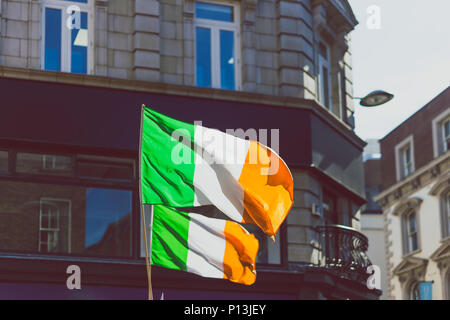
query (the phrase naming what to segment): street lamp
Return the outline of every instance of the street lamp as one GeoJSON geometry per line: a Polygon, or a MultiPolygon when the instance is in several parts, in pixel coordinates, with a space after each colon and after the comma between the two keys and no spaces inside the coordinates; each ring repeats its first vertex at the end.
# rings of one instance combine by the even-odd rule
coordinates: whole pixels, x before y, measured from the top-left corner
{"type": "Polygon", "coordinates": [[[374,107],[386,103],[391,100],[394,96],[394,95],[389,93],[382,90],[375,90],[364,97],[362,98],[356,97],[353,99],[359,99],[360,101],[360,105],[366,107],[374,107]]]}

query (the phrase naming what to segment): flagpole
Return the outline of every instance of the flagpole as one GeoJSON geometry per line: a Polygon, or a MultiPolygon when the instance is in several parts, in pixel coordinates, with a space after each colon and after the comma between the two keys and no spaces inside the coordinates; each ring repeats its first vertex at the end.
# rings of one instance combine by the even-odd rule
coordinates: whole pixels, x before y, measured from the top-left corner
{"type": "Polygon", "coordinates": [[[146,224],[145,220],[144,207],[141,203],[141,206],[142,222],[144,237],[145,256],[146,262],[146,266],[148,282],[148,300],[153,300],[152,286],[151,279],[151,263],[150,265],[148,250],[150,246],[151,249],[151,242],[149,247],[147,244],[146,224]]]}
{"type": "MultiPolygon", "coordinates": [[[[141,121],[140,125],[139,148],[139,161],[138,159],[139,167],[139,195],[140,207],[142,223],[142,227],[144,239],[145,257],[147,274],[148,284],[148,300],[153,300],[152,286],[151,279],[151,265],[149,257],[149,248],[151,251],[151,241],[148,246],[147,237],[147,229],[145,219],[144,206],[142,202],[142,168],[141,164],[142,152],[142,144],[143,122],[143,113],[145,105],[143,104],[141,107],[141,121]]],[[[152,224],[150,226],[150,232],[152,229],[152,224]]],[[[151,216],[151,224],[153,220],[151,216]]],[[[153,217],[153,211],[152,214],[153,217]]]]}

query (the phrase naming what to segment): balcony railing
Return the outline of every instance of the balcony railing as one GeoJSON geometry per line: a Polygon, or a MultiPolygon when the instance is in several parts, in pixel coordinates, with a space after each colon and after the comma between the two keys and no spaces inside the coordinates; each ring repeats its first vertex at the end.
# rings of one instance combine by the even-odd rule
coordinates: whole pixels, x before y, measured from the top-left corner
{"type": "Polygon", "coordinates": [[[317,262],[319,267],[323,267],[336,273],[340,276],[356,281],[365,282],[370,274],[366,272],[371,263],[366,253],[368,248],[368,238],[355,229],[349,227],[337,225],[326,225],[316,227],[318,238],[318,257],[317,262]]]}

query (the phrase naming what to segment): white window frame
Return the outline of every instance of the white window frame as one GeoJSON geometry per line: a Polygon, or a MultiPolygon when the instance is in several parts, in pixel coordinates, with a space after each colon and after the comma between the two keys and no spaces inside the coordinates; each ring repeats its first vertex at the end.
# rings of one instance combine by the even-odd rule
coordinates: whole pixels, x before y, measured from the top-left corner
{"type": "Polygon", "coordinates": [[[196,62],[196,28],[198,27],[210,29],[211,33],[211,88],[221,89],[220,47],[220,30],[231,31],[234,33],[234,56],[236,60],[234,64],[235,78],[235,91],[239,91],[242,90],[241,70],[241,54],[240,31],[240,6],[234,2],[228,1],[194,1],[194,9],[196,2],[200,2],[221,5],[230,6],[233,8],[234,20],[233,22],[229,22],[213,20],[195,17],[195,12],[194,15],[194,53],[195,83],[197,83],[197,76],[196,71],[197,67],[196,62]]]}
{"type": "Polygon", "coordinates": [[[450,189],[445,189],[439,196],[441,210],[442,236],[442,240],[450,239],[450,189]]]}
{"type": "Polygon", "coordinates": [[[66,22],[70,15],[66,11],[68,7],[74,5],[79,7],[81,12],[86,12],[88,17],[88,27],[87,70],[87,74],[93,74],[94,60],[94,37],[93,14],[93,0],[88,0],[88,3],[83,3],[71,1],[55,0],[41,0],[41,69],[45,71],[45,9],[48,8],[57,9],[61,10],[61,67],[60,72],[66,72],[71,73],[71,33],[66,26],[66,22]]]}
{"type": "Polygon", "coordinates": [[[414,142],[413,135],[410,135],[402,141],[395,146],[395,153],[396,173],[397,181],[399,181],[405,178],[411,174],[415,171],[415,167],[414,146],[414,142]],[[411,154],[411,171],[410,173],[406,175],[404,171],[405,169],[404,157],[403,152],[407,146],[409,146],[411,154]]]}
{"type": "Polygon", "coordinates": [[[415,253],[419,252],[421,250],[420,235],[419,224],[420,226],[418,211],[414,209],[409,209],[401,215],[402,240],[403,252],[403,256],[408,256],[415,253]],[[415,226],[416,230],[413,232],[411,232],[410,227],[410,218],[413,214],[415,217],[415,226]],[[417,244],[417,248],[413,249],[410,241],[413,236],[417,237],[416,238],[417,244]]]}
{"type": "Polygon", "coordinates": [[[327,110],[332,111],[332,100],[331,75],[331,71],[330,66],[331,68],[330,57],[331,51],[329,45],[324,41],[320,41],[317,45],[318,51],[317,49],[318,65],[318,71],[317,75],[318,79],[317,91],[318,100],[327,110]],[[322,83],[323,77],[323,67],[327,67],[328,73],[327,77],[328,79],[328,108],[325,102],[325,89],[322,83]],[[324,45],[326,49],[327,58],[323,57],[320,53],[320,42],[324,45]]]}
{"type": "Polygon", "coordinates": [[[47,245],[47,251],[43,251],[46,253],[50,253],[48,245],[49,247],[48,239],[46,243],[41,241],[41,232],[44,231],[44,232],[49,231],[58,232],[60,231],[59,227],[60,225],[59,220],[60,222],[60,214],[58,214],[57,219],[58,222],[56,228],[50,227],[52,226],[46,228],[42,227],[43,205],[44,203],[53,202],[64,202],[68,203],[68,244],[67,253],[71,254],[71,200],[67,199],[45,197],[40,198],[39,215],[39,230],[38,247],[38,251],[41,252],[41,245],[47,245]]]}
{"type": "Polygon", "coordinates": [[[443,123],[449,120],[450,120],[450,106],[447,110],[442,113],[432,120],[432,130],[433,144],[433,148],[434,158],[436,158],[445,153],[448,151],[444,139],[443,123]],[[443,145],[439,145],[440,141],[443,145]]]}

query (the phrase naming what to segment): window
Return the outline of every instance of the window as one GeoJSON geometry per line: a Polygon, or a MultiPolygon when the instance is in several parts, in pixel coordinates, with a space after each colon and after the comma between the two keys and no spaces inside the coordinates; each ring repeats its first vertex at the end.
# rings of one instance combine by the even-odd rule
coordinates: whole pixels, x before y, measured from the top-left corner
{"type": "Polygon", "coordinates": [[[442,144],[443,153],[444,152],[448,152],[446,151],[450,150],[450,117],[449,117],[441,124],[442,144]]]}
{"type": "Polygon", "coordinates": [[[0,173],[7,172],[8,170],[8,153],[9,152],[0,150],[0,173]]]}
{"type": "Polygon", "coordinates": [[[240,89],[240,81],[239,62],[240,58],[239,35],[239,22],[238,9],[236,5],[215,4],[203,2],[195,2],[195,41],[196,81],[196,85],[202,87],[209,87],[233,90],[240,89]]]}
{"type": "Polygon", "coordinates": [[[329,47],[325,43],[321,42],[319,43],[318,68],[318,93],[319,101],[329,110],[331,110],[331,87],[330,66],[330,59],[329,61],[330,52],[329,47]]]}
{"type": "Polygon", "coordinates": [[[402,177],[406,177],[412,173],[412,162],[411,147],[409,144],[399,151],[401,152],[402,176],[402,177]]]}
{"type": "Polygon", "coordinates": [[[433,139],[433,143],[434,157],[437,157],[447,152],[450,148],[450,108],[448,110],[442,113],[438,116],[432,121],[433,139]]]}
{"type": "Polygon", "coordinates": [[[324,191],[323,196],[323,210],[324,214],[325,224],[329,225],[330,224],[338,224],[338,216],[336,204],[336,197],[332,194],[326,191],[324,191]]]}
{"type": "Polygon", "coordinates": [[[415,168],[414,159],[413,136],[411,135],[395,147],[396,164],[397,180],[398,181],[405,178],[414,172],[415,168]]]}
{"type": "Polygon", "coordinates": [[[132,256],[132,234],[133,194],[135,180],[134,169],[134,160],[130,159],[84,155],[39,154],[12,150],[8,152],[16,155],[12,172],[7,172],[8,180],[0,180],[0,251],[47,254],[55,254],[84,256],[128,258],[132,256]]]}
{"type": "Polygon", "coordinates": [[[72,158],[67,156],[55,155],[47,155],[43,154],[31,153],[18,152],[17,155],[16,171],[19,173],[52,175],[61,176],[71,176],[74,174],[72,158]]]}
{"type": "Polygon", "coordinates": [[[420,300],[420,286],[419,282],[415,282],[410,286],[409,299],[410,300],[420,300]]]}
{"type": "Polygon", "coordinates": [[[71,210],[71,200],[48,198],[40,198],[39,233],[39,241],[38,252],[71,253],[70,244],[70,224],[71,220],[70,216],[71,210]]]}
{"type": "Polygon", "coordinates": [[[258,253],[256,259],[256,263],[269,264],[281,264],[281,259],[280,236],[280,230],[275,236],[275,244],[272,239],[262,232],[260,228],[254,225],[245,224],[244,227],[247,231],[253,234],[258,239],[259,243],[259,248],[258,253]]]}
{"type": "Polygon", "coordinates": [[[441,199],[441,214],[442,220],[441,218],[442,224],[442,238],[445,238],[450,237],[450,189],[445,192],[444,191],[440,197],[441,199]]]}
{"type": "Polygon", "coordinates": [[[402,217],[403,241],[404,254],[406,254],[417,251],[419,249],[418,234],[418,229],[417,216],[415,210],[409,209],[402,217]]]}
{"type": "Polygon", "coordinates": [[[445,279],[446,283],[445,282],[446,292],[446,299],[449,300],[450,300],[450,269],[448,269],[445,279]]]}
{"type": "Polygon", "coordinates": [[[42,30],[41,59],[41,68],[47,70],[69,72],[85,74],[90,73],[92,56],[92,34],[90,26],[92,25],[91,18],[91,0],[43,0],[42,4],[43,6],[41,22],[42,30]]]}

